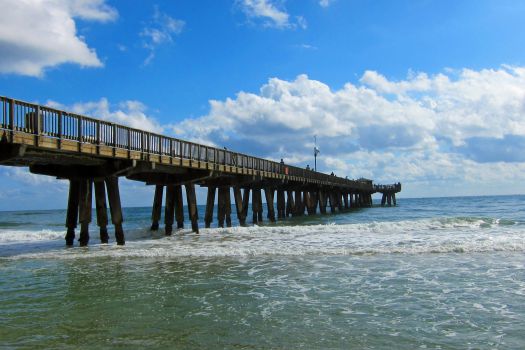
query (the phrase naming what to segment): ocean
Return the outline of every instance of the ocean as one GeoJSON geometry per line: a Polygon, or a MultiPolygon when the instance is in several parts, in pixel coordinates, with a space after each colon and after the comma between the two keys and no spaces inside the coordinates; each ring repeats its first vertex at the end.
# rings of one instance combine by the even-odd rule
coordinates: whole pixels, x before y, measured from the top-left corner
{"type": "MultiPolygon", "coordinates": [[[[272,224],[266,222],[258,226],[202,229],[198,236],[187,228],[167,238],[161,232],[149,232],[151,208],[124,208],[126,246],[117,246],[110,231],[110,245],[100,245],[95,217],[91,227],[90,247],[64,248],[65,210],[0,212],[0,348],[35,348],[70,349],[88,348],[267,349],[525,349],[525,196],[493,196],[452,198],[398,199],[398,206],[365,208],[332,215],[292,218],[272,224]]],[[[200,222],[204,216],[204,207],[199,207],[200,222]]]]}

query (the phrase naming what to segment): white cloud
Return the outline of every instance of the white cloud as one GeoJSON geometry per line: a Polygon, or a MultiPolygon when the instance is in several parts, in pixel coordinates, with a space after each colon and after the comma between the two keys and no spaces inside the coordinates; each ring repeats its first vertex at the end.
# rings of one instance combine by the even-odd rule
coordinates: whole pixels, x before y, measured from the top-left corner
{"type": "Polygon", "coordinates": [[[90,102],[82,102],[76,103],[70,106],[66,106],[53,101],[48,101],[46,104],[51,107],[68,111],[75,113],[121,124],[134,128],[158,133],[162,133],[164,129],[155,119],[146,114],[147,107],[140,102],[131,100],[122,102],[118,104],[117,108],[113,108],[106,98],[102,98],[98,101],[90,102]]]}
{"type": "Polygon", "coordinates": [[[280,2],[268,0],[238,0],[237,3],[248,18],[252,20],[261,20],[263,26],[281,29],[300,28],[304,29],[308,26],[305,18],[301,16],[296,16],[292,18],[286,11],[280,2]]]}
{"type": "Polygon", "coordinates": [[[78,64],[83,67],[99,67],[103,66],[94,49],[88,47],[83,38],[77,35],[75,18],[93,21],[105,22],[114,20],[117,16],[117,11],[106,4],[104,0],[3,0],[1,5],[2,9],[2,18],[0,25],[0,73],[11,73],[38,77],[43,75],[45,69],[66,63],[78,64]]]}
{"type": "Polygon", "coordinates": [[[165,13],[161,12],[157,6],[155,6],[153,18],[151,22],[141,30],[140,36],[144,38],[143,47],[149,50],[150,52],[147,58],[145,59],[144,64],[147,65],[152,61],[155,56],[155,53],[158,47],[162,45],[172,43],[174,35],[180,34],[185,26],[185,22],[181,20],[173,18],[165,13]]]}
{"type": "Polygon", "coordinates": [[[405,80],[393,81],[377,72],[366,71],[358,84],[348,83],[338,90],[332,90],[328,85],[301,75],[291,82],[272,77],[257,93],[239,92],[236,97],[220,101],[210,101],[210,113],[199,118],[187,119],[171,127],[180,136],[278,160],[283,156],[287,162],[296,162],[303,166],[313,163],[313,136],[317,135],[321,148],[320,169],[356,178],[362,176],[385,181],[409,181],[423,189],[431,183],[462,183],[465,191],[479,189],[489,184],[495,189],[505,188],[525,192],[525,185],[516,186],[516,182],[525,183],[525,157],[511,152],[517,152],[525,142],[525,68],[504,66],[498,69],[448,71],[434,75],[410,72],[405,80]],[[486,152],[488,147],[501,147],[486,152]],[[497,181],[504,183],[498,188],[497,181]]]}
{"type": "Polygon", "coordinates": [[[319,3],[319,4],[321,7],[325,7],[325,8],[330,6],[334,1],[335,0],[320,0],[319,3]]]}

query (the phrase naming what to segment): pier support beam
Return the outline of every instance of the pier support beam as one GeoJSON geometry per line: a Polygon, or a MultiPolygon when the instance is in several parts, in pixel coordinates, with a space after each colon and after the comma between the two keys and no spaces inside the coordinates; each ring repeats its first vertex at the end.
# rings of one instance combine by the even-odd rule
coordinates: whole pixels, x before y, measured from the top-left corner
{"type": "Polygon", "coordinates": [[[389,192],[387,195],[387,200],[388,206],[392,206],[392,196],[389,192]]]}
{"type": "Polygon", "coordinates": [[[396,195],[394,192],[392,195],[393,205],[396,206],[397,206],[396,199],[396,195]]]}
{"type": "Polygon", "coordinates": [[[108,198],[110,207],[112,222],[115,228],[115,237],[118,245],[124,245],[125,241],[124,232],[122,227],[123,219],[119,189],[118,181],[118,177],[112,176],[105,179],[108,194],[108,198]]]}
{"type": "Polygon", "coordinates": [[[108,230],[107,231],[108,219],[107,210],[105,185],[103,180],[95,180],[94,184],[95,192],[96,211],[97,219],[97,225],[99,226],[100,234],[100,239],[101,243],[108,243],[109,239],[108,230]]]}
{"type": "Polygon", "coordinates": [[[337,189],[335,193],[336,201],[339,212],[342,212],[343,210],[342,193],[338,190],[337,189]]]}
{"type": "MultiPolygon", "coordinates": [[[[251,188],[245,188],[242,200],[242,216],[243,220],[242,223],[245,224],[246,224],[246,220],[249,206],[249,201],[251,188]]],[[[253,193],[252,195],[252,202],[253,200],[253,193]]]]}
{"type": "Polygon", "coordinates": [[[328,195],[330,204],[330,209],[331,213],[335,213],[336,211],[336,207],[337,205],[334,193],[333,191],[330,191],[328,195]]]}
{"type": "Polygon", "coordinates": [[[183,208],[184,206],[182,190],[182,186],[180,185],[175,185],[174,189],[175,193],[175,219],[177,223],[177,229],[183,229],[184,227],[184,212],[183,208]]]}
{"type": "Polygon", "coordinates": [[[265,188],[265,197],[267,204],[267,209],[268,209],[267,213],[267,217],[270,221],[271,222],[275,222],[274,200],[274,189],[269,188],[265,188]]]}
{"type": "Polygon", "coordinates": [[[192,227],[192,231],[198,234],[199,232],[198,221],[197,200],[196,201],[195,187],[193,183],[187,183],[186,185],[185,183],[187,201],[188,203],[188,210],[191,223],[192,227]]]}
{"type": "Polygon", "coordinates": [[[386,200],[386,195],[387,197],[386,193],[382,193],[381,206],[385,206],[386,200]]]}
{"type": "Polygon", "coordinates": [[[348,193],[345,192],[341,195],[343,195],[344,204],[344,208],[346,209],[350,209],[349,208],[348,193]]]}
{"type": "Polygon", "coordinates": [[[294,216],[295,202],[294,204],[293,192],[290,190],[288,190],[287,192],[287,196],[286,211],[285,213],[287,218],[288,217],[291,215],[294,216]]]}
{"type": "Polygon", "coordinates": [[[225,220],[227,227],[231,227],[231,204],[230,187],[220,187],[218,191],[218,224],[220,228],[224,227],[225,220]]]}
{"type": "Polygon", "coordinates": [[[302,192],[300,190],[296,190],[295,193],[295,207],[294,211],[292,215],[295,216],[302,216],[304,213],[304,205],[302,196],[302,192]]]}
{"type": "MultiPolygon", "coordinates": [[[[151,230],[156,232],[159,228],[159,222],[161,218],[162,204],[163,197],[164,187],[163,185],[156,185],[155,189],[153,205],[152,210],[152,218],[151,216],[152,221],[151,230]]],[[[95,190],[96,188],[97,182],[96,184],[95,182],[95,190]]]]}
{"type": "Polygon", "coordinates": [[[213,186],[209,186],[208,189],[206,207],[204,220],[205,222],[205,228],[210,228],[213,220],[213,215],[215,198],[216,188],[213,186]]]}
{"type": "Polygon", "coordinates": [[[79,208],[80,180],[73,180],[69,179],[69,189],[68,204],[66,218],[66,224],[67,232],[65,237],[66,245],[69,246],[73,246],[75,237],[75,230],[77,226],[79,208]]]}
{"type": "MultiPolygon", "coordinates": [[[[246,212],[242,209],[244,209],[242,192],[241,193],[241,188],[237,186],[233,188],[235,204],[236,208],[237,216],[239,223],[242,226],[246,224],[246,212]]],[[[249,190],[245,190],[245,196],[249,196],[249,190]]]]}
{"type": "Polygon", "coordinates": [[[165,205],[165,216],[164,214],[165,222],[165,233],[167,236],[172,235],[175,212],[175,186],[171,184],[167,185],[165,205]]]}
{"type": "Polygon", "coordinates": [[[225,198],[224,188],[219,186],[218,191],[218,202],[217,215],[218,227],[223,228],[224,228],[225,214],[226,209],[225,198]]]}
{"type": "Polygon", "coordinates": [[[317,205],[316,201],[315,194],[316,193],[312,192],[305,191],[304,195],[306,206],[307,212],[309,216],[317,214],[316,213],[316,209],[317,205]]]}
{"type": "Polygon", "coordinates": [[[324,191],[323,190],[319,190],[318,192],[319,208],[321,214],[326,214],[327,198],[327,197],[324,191]]]}
{"type": "Polygon", "coordinates": [[[251,190],[253,194],[252,197],[252,202],[253,222],[255,223],[259,223],[263,221],[262,216],[263,209],[262,206],[262,202],[261,189],[259,188],[255,188],[251,190]]]}
{"type": "Polygon", "coordinates": [[[231,214],[231,194],[230,187],[225,187],[227,188],[224,188],[225,211],[225,216],[226,226],[228,227],[232,227],[231,214]]]}
{"type": "Polygon", "coordinates": [[[286,214],[286,207],[284,190],[278,189],[277,192],[277,216],[280,220],[281,219],[285,218],[286,214]]]}
{"type": "Polygon", "coordinates": [[[81,229],[80,233],[79,242],[80,246],[87,246],[89,241],[89,225],[92,219],[92,195],[93,179],[81,179],[80,191],[79,212],[79,221],[81,225],[81,229]]]}

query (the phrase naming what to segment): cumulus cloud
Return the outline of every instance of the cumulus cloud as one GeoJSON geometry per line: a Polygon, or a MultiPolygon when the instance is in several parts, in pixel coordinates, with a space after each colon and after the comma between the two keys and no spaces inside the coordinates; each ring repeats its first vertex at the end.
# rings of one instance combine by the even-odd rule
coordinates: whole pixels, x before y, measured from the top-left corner
{"type": "Polygon", "coordinates": [[[144,38],[143,47],[149,50],[149,54],[145,60],[143,65],[148,65],[154,59],[157,48],[162,45],[172,43],[174,36],[180,34],[185,26],[185,22],[181,20],[173,18],[165,13],[161,12],[157,6],[155,6],[153,18],[148,25],[144,27],[140,34],[140,36],[144,38]]]}
{"type": "Polygon", "coordinates": [[[286,11],[281,2],[266,0],[240,0],[236,2],[246,16],[251,20],[260,21],[263,26],[281,29],[300,28],[305,29],[307,25],[305,18],[301,16],[296,16],[292,18],[286,11]]]}
{"type": "Polygon", "coordinates": [[[138,101],[129,100],[122,102],[113,107],[106,98],[102,98],[98,101],[76,103],[70,106],[64,105],[54,101],[49,101],[45,104],[53,108],[61,109],[75,113],[121,124],[134,128],[158,133],[162,133],[164,129],[155,119],[146,114],[147,109],[145,105],[138,101]]]}
{"type": "Polygon", "coordinates": [[[0,25],[0,73],[10,73],[38,77],[42,76],[45,69],[66,63],[78,64],[83,67],[99,67],[103,66],[94,49],[88,47],[84,39],[77,34],[75,18],[91,21],[106,22],[115,20],[118,15],[117,11],[106,4],[104,0],[2,0],[2,18],[0,25]]]}
{"type": "Polygon", "coordinates": [[[525,138],[525,68],[504,66],[497,69],[448,71],[434,75],[410,72],[405,79],[394,81],[377,72],[366,71],[357,84],[347,83],[341,89],[333,90],[328,85],[302,74],[292,81],[271,78],[257,93],[239,92],[235,97],[220,101],[210,101],[210,113],[199,118],[187,119],[171,127],[178,136],[239,150],[278,160],[283,157],[287,162],[305,165],[313,160],[313,136],[317,135],[321,148],[320,169],[354,177],[363,176],[386,181],[404,180],[426,185],[430,181],[434,183],[453,181],[474,183],[525,180],[525,160],[521,153],[525,138]]]}

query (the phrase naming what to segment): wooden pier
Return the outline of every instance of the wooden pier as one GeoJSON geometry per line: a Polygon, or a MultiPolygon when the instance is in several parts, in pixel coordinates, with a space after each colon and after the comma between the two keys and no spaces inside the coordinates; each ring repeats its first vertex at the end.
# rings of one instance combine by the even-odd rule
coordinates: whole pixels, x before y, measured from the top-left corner
{"type": "Polygon", "coordinates": [[[117,244],[124,245],[123,219],[118,179],[122,176],[154,186],[151,230],[159,230],[164,196],[164,228],[167,235],[172,234],[175,223],[177,229],[184,228],[183,197],[183,185],[185,190],[191,227],[195,233],[199,231],[195,185],[206,187],[208,191],[204,221],[205,227],[212,227],[215,201],[217,197],[217,225],[231,227],[231,189],[233,193],[236,215],[241,226],[246,224],[251,194],[252,220],[256,224],[267,220],[271,222],[291,216],[314,215],[318,212],[325,214],[329,205],[331,214],[352,208],[372,206],[372,193],[383,193],[382,204],[396,205],[395,194],[401,191],[401,184],[387,185],[375,185],[368,179],[352,180],[251,156],[237,152],[194,143],[81,115],[0,96],[0,165],[29,167],[30,172],[69,180],[69,194],[66,221],[66,243],[69,247],[74,243],[76,227],[80,224],[79,245],[87,245],[90,238],[88,228],[92,218],[93,187],[95,194],[95,209],[102,243],[108,243],[108,205],[117,244]],[[267,217],[263,218],[263,190],[267,208],[267,217]]]}

